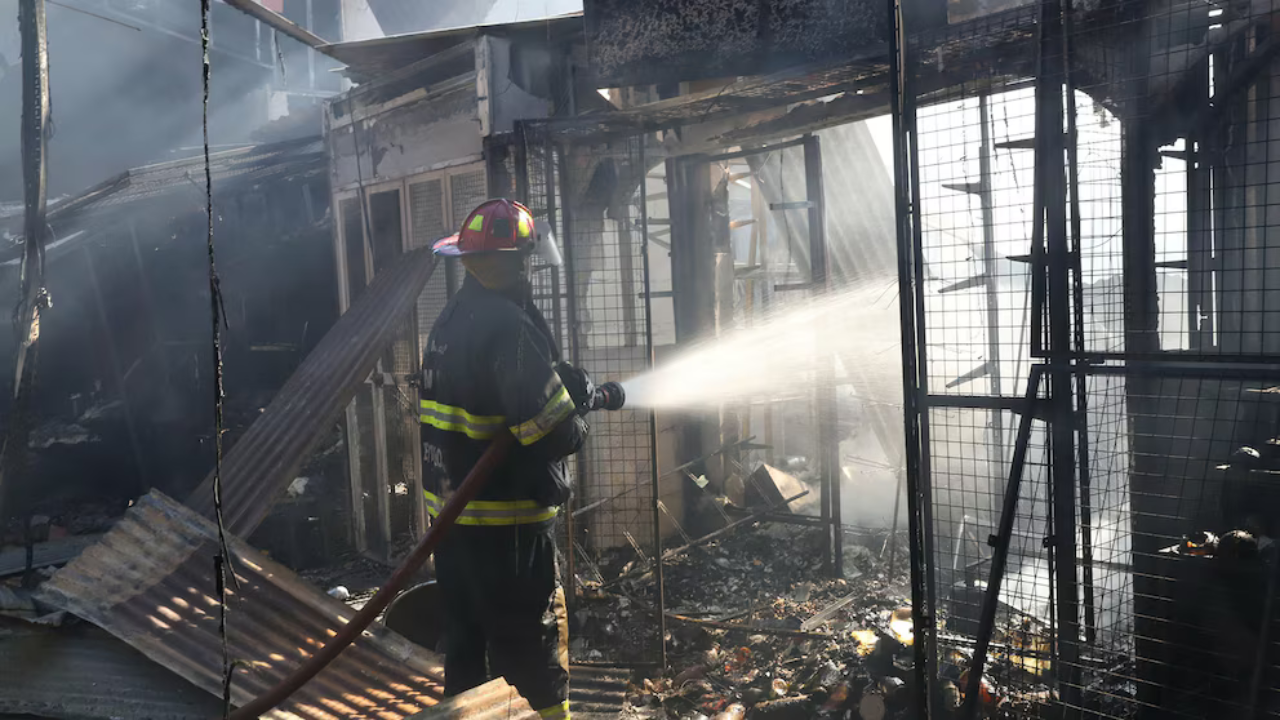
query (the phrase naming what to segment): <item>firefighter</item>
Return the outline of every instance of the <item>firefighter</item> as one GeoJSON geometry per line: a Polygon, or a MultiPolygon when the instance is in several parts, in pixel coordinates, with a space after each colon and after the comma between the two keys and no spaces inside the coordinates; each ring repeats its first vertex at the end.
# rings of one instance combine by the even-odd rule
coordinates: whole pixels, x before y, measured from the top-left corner
{"type": "Polygon", "coordinates": [[[511,432],[519,442],[474,501],[470,502],[435,552],[435,568],[445,607],[445,695],[456,695],[498,676],[506,677],[544,718],[568,718],[568,631],[563,592],[558,581],[553,526],[559,508],[571,494],[564,458],[580,450],[589,430],[584,418],[593,387],[587,374],[561,361],[547,322],[531,300],[530,269],[534,254],[558,257],[550,233],[538,233],[528,208],[507,199],[483,202],[466,219],[459,233],[435,244],[436,254],[459,257],[466,270],[465,281],[435,322],[424,355],[420,408],[427,510],[434,517],[498,433],[511,432]]]}

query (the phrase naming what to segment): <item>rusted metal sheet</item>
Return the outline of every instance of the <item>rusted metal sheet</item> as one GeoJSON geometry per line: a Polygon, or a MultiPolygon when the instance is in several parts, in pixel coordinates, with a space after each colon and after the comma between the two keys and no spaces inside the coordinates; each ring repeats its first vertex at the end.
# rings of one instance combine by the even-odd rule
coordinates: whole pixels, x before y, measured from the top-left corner
{"type": "MultiPolygon", "coordinates": [[[[203,690],[220,695],[222,659],[213,560],[218,551],[216,526],[210,521],[159,492],[142,497],[100,543],[88,549],[42,586],[39,598],[97,625],[203,690]]],[[[353,617],[356,611],[329,597],[235,537],[229,540],[239,587],[229,590],[228,637],[231,655],[239,664],[233,680],[233,701],[239,705],[274,685],[353,617]]],[[[439,658],[376,624],[313,680],[269,717],[288,718],[407,718],[442,700],[443,670],[439,658]]]]}
{"type": "Polygon", "coordinates": [[[217,698],[175,675],[101,629],[82,623],[75,627],[50,628],[21,623],[0,625],[0,714],[84,718],[148,718],[154,720],[208,720],[221,714],[221,704],[217,698]]]}
{"type": "MultiPolygon", "coordinates": [[[[246,538],[260,525],[321,438],[322,432],[334,423],[374,367],[381,352],[401,326],[436,266],[428,248],[404,255],[395,267],[378,274],[371,285],[337,322],[279,392],[268,407],[229,451],[223,462],[223,515],[226,528],[233,534],[246,538]]],[[[186,501],[189,506],[209,519],[213,517],[212,473],[186,501]]]]}

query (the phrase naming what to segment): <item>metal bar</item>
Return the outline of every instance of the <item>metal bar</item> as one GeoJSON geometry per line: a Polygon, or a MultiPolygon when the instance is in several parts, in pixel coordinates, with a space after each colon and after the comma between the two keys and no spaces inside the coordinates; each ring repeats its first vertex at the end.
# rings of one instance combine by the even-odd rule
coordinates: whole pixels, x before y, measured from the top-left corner
{"type": "MultiPolygon", "coordinates": [[[[829,541],[832,551],[832,571],[837,578],[843,573],[843,531],[841,527],[841,475],[839,463],[839,439],[836,433],[838,412],[835,394],[834,357],[826,347],[820,351],[822,362],[818,375],[816,407],[819,424],[819,468],[829,499],[829,541]]],[[[815,135],[807,135],[804,139],[804,153],[811,275],[815,294],[820,300],[827,292],[829,285],[829,274],[823,187],[823,171],[820,139],[815,135]]],[[[826,334],[821,331],[820,345],[825,345],[826,334]]]]}
{"type": "MultiPolygon", "coordinates": [[[[567,331],[569,336],[569,352],[571,361],[576,367],[580,362],[580,330],[577,303],[575,264],[575,244],[572,232],[572,216],[570,212],[571,183],[569,176],[569,165],[565,156],[567,150],[555,146],[549,136],[543,149],[546,154],[545,162],[551,167],[546,171],[548,191],[558,181],[563,208],[560,218],[560,227],[562,234],[561,246],[564,262],[566,303],[568,315],[567,331]],[[554,161],[559,152],[559,163],[554,161]]],[[[587,470],[583,457],[579,455],[574,462],[575,485],[579,488],[586,488],[587,470]]],[[[566,529],[570,543],[577,543],[577,526],[570,512],[566,529]]],[[[571,574],[569,582],[576,582],[576,574],[571,574]]],[[[576,573],[576,568],[571,560],[570,568],[576,573]]],[[[554,192],[548,192],[548,198],[554,197],[554,192]]],[[[576,606],[576,592],[575,599],[571,601],[576,606]]],[[[562,324],[557,321],[557,328],[562,324]]]]}
{"type": "MultiPolygon", "coordinates": [[[[547,220],[554,230],[558,225],[556,194],[556,173],[555,148],[548,137],[541,148],[543,160],[542,174],[545,185],[547,220]]],[[[551,291],[555,298],[552,307],[552,320],[558,348],[563,351],[564,347],[563,310],[562,305],[561,268],[553,268],[551,272],[551,291]]]]}
{"type": "Polygon", "coordinates": [[[1255,655],[1250,684],[1250,702],[1249,715],[1252,720],[1257,720],[1261,717],[1260,708],[1266,673],[1268,666],[1267,659],[1273,622],[1275,600],[1280,564],[1272,562],[1269,568],[1267,585],[1260,622],[1258,637],[1255,646],[1255,655]]]}
{"type": "MultiPolygon", "coordinates": [[[[943,408],[974,409],[996,411],[1006,411],[1021,413],[1027,410],[1023,397],[1001,396],[940,395],[930,395],[923,399],[926,406],[932,408],[943,408]]],[[[1038,412],[1034,407],[1031,412],[1038,412]]]]}
{"type": "Polygon", "coordinates": [[[913,645],[914,717],[932,717],[931,708],[937,707],[933,682],[936,659],[936,641],[932,636],[932,524],[929,518],[927,440],[924,399],[927,395],[927,384],[921,370],[924,364],[922,285],[918,285],[919,208],[912,200],[919,195],[915,172],[916,117],[907,68],[910,60],[904,18],[903,0],[886,0],[891,26],[889,40],[890,84],[894,171],[895,224],[897,246],[901,341],[903,372],[904,464],[908,505],[911,600],[917,633],[913,645]]]}
{"type": "Polygon", "coordinates": [[[1235,365],[1219,366],[1207,363],[1143,362],[1139,368],[1111,365],[1090,365],[1077,367],[1075,373],[1085,376],[1139,376],[1147,378],[1198,378],[1248,380],[1274,383],[1280,386],[1280,365],[1255,365],[1251,366],[1235,365]]]}
{"type": "MultiPolygon", "coordinates": [[[[1067,186],[1069,206],[1073,341],[1073,349],[1078,355],[1086,352],[1083,279],[1083,239],[1079,187],[1079,164],[1076,91],[1072,77],[1074,28],[1073,21],[1073,0],[1062,0],[1064,5],[1063,20],[1063,72],[1066,122],[1067,186]]],[[[1088,405],[1088,388],[1082,377],[1075,382],[1076,419],[1078,450],[1077,449],[1084,617],[1086,642],[1092,645],[1097,640],[1092,499],[1088,405]]]]}
{"type": "Polygon", "coordinates": [[[1187,263],[1189,287],[1188,317],[1189,347],[1192,352],[1205,353],[1214,347],[1213,258],[1210,213],[1212,208],[1211,183],[1204,181],[1212,173],[1206,160],[1203,170],[1200,166],[1204,155],[1200,142],[1199,129],[1188,132],[1186,166],[1188,231],[1187,238],[1187,263]]]}
{"type": "Polygon", "coordinates": [[[223,0],[229,5],[271,27],[275,30],[296,40],[313,49],[332,57],[332,51],[326,47],[328,42],[306,29],[301,27],[279,14],[267,8],[255,0],[223,0]]]}
{"type": "MultiPolygon", "coordinates": [[[[770,203],[768,207],[770,211],[803,210],[812,210],[815,206],[814,202],[810,200],[804,201],[794,201],[788,202],[770,203]]],[[[806,143],[806,148],[809,146],[806,143]]]]}
{"type": "MultiPolygon", "coordinates": [[[[1035,91],[1038,116],[1036,162],[1038,173],[1036,184],[1042,191],[1045,246],[1041,256],[1047,260],[1048,347],[1050,368],[1049,384],[1052,416],[1050,437],[1052,497],[1053,584],[1056,618],[1054,667],[1064,718],[1078,715],[1080,706],[1079,615],[1076,564],[1076,471],[1074,391],[1071,370],[1072,324],[1071,252],[1067,235],[1067,189],[1063,169],[1064,153],[1063,88],[1066,66],[1061,52],[1063,27],[1059,0],[1047,0],[1041,5],[1040,42],[1041,74],[1035,91]]],[[[1039,214],[1033,220],[1040,225],[1039,214]]]]}
{"type": "Polygon", "coordinates": [[[762,147],[709,156],[707,159],[712,162],[718,162],[749,157],[751,156],[762,155],[775,151],[803,145],[805,141],[804,137],[799,138],[762,147]]]}
{"type": "MultiPolygon", "coordinates": [[[[987,325],[987,362],[991,365],[990,381],[991,395],[1002,396],[1000,358],[1000,322],[995,240],[994,235],[994,215],[991,180],[992,139],[990,125],[989,96],[985,93],[979,96],[980,134],[978,194],[980,202],[983,228],[983,259],[987,325]]],[[[990,414],[991,430],[995,440],[997,473],[1004,477],[1004,444],[1003,409],[993,409],[990,414]]]]}
{"type": "MultiPolygon", "coordinates": [[[[976,720],[980,705],[980,685],[998,607],[1000,591],[1006,568],[1010,544],[1016,519],[1017,506],[1034,416],[1024,412],[1019,423],[997,533],[992,539],[994,552],[991,558],[987,587],[983,600],[974,650],[968,674],[967,686],[964,690],[964,703],[958,716],[965,720],[976,720]]],[[[1024,402],[1029,406],[1037,401],[1043,372],[1041,365],[1031,367],[1024,402]]]]}
{"type": "MultiPolygon", "coordinates": [[[[516,121],[514,131],[514,157],[515,191],[518,201],[527,205],[530,203],[530,182],[529,177],[527,124],[523,121],[516,121]]],[[[491,188],[490,193],[496,195],[491,188]]]]}
{"type": "MultiPolygon", "coordinates": [[[[667,656],[665,640],[666,632],[666,614],[661,526],[658,509],[662,507],[660,494],[657,447],[658,438],[655,412],[651,409],[648,414],[649,434],[650,485],[654,508],[652,516],[652,527],[655,556],[658,560],[655,568],[659,626],[658,641],[662,666],[666,668],[667,656]]],[[[651,283],[647,225],[647,162],[645,150],[646,141],[642,135],[639,141],[639,164],[646,175],[641,178],[640,207],[641,238],[640,247],[642,258],[646,353],[646,367],[651,369],[655,365],[651,305],[650,301],[651,283]]]]}
{"type": "Polygon", "coordinates": [[[902,496],[904,491],[905,479],[905,474],[900,467],[897,472],[898,480],[896,484],[893,509],[893,517],[889,537],[887,538],[888,552],[887,577],[893,577],[896,563],[897,551],[897,541],[898,527],[902,496]]]}
{"type": "Polygon", "coordinates": [[[1044,191],[1041,182],[1035,181],[1033,185],[1033,201],[1031,246],[1029,255],[1031,278],[1031,307],[1030,322],[1031,356],[1035,358],[1043,358],[1045,354],[1044,343],[1044,311],[1046,290],[1046,266],[1044,248],[1044,191]]]}
{"type": "Polygon", "coordinates": [[[774,292],[782,292],[804,290],[811,290],[815,285],[811,282],[800,282],[802,283],[776,284],[773,287],[774,292]]]}
{"type": "MultiPolygon", "coordinates": [[[[385,393],[385,386],[374,381],[371,385],[373,414],[372,419],[375,466],[375,476],[373,484],[369,490],[373,493],[374,507],[376,514],[375,522],[377,544],[372,548],[375,559],[384,562],[390,562],[392,547],[392,535],[390,517],[390,501],[389,462],[387,442],[387,427],[385,411],[387,399],[385,393]]],[[[375,380],[380,374],[376,369],[374,375],[375,380]]]]}
{"type": "MultiPolygon", "coordinates": [[[[621,307],[623,338],[623,347],[636,347],[639,331],[636,315],[636,305],[632,300],[637,294],[635,290],[635,275],[633,243],[629,227],[625,217],[626,209],[615,206],[619,217],[615,218],[621,295],[624,300],[621,307]]],[[[642,240],[642,246],[647,243],[647,231],[642,240]]],[[[639,201],[644,204],[643,197],[639,201]]]]}

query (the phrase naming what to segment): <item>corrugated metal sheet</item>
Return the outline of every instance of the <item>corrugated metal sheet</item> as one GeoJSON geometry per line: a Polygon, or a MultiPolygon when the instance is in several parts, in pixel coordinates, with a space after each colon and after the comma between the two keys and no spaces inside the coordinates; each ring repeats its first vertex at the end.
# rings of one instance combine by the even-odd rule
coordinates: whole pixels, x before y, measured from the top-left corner
{"type": "Polygon", "coordinates": [[[414,716],[411,720],[449,720],[461,718],[468,720],[535,720],[540,717],[516,691],[503,680],[497,679],[456,697],[448,699],[437,705],[414,716]]]}
{"type": "MultiPolygon", "coordinates": [[[[226,528],[235,535],[246,537],[259,526],[327,428],[331,427],[374,367],[377,359],[400,327],[435,267],[433,255],[425,248],[404,255],[398,265],[375,276],[374,281],[320,342],[265,410],[228,453],[223,462],[223,514],[226,528]]],[[[213,518],[212,474],[187,501],[188,505],[206,517],[213,518]]]]}
{"type": "MultiPolygon", "coordinates": [[[[104,539],[56,574],[41,588],[40,599],[96,624],[203,690],[220,695],[222,662],[212,563],[218,549],[215,524],[155,491],[139,500],[104,539]]],[[[233,682],[233,700],[240,705],[275,684],[351,619],[356,611],[322,593],[238,539],[230,541],[239,588],[230,592],[228,621],[230,653],[240,663],[233,682]]],[[[439,658],[376,624],[353,645],[270,717],[309,718],[365,717],[386,720],[408,717],[440,702],[444,673],[439,658]]]]}
{"type": "Polygon", "coordinates": [[[208,720],[221,714],[221,703],[213,696],[166,670],[126,644],[93,626],[82,624],[73,627],[51,628],[19,623],[0,627],[0,714],[17,714],[50,717],[101,718],[149,718],[153,720],[208,720]]]}
{"type": "Polygon", "coordinates": [[[627,688],[631,675],[631,671],[619,668],[572,665],[570,669],[570,692],[571,710],[575,718],[590,720],[594,718],[616,718],[623,711],[627,688]]]}

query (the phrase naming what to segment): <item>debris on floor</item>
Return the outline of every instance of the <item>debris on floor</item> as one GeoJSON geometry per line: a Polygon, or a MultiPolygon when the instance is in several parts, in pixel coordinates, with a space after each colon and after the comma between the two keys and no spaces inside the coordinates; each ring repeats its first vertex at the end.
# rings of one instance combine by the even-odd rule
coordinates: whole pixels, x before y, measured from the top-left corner
{"type": "MultiPolygon", "coordinates": [[[[902,559],[891,578],[882,559],[885,532],[845,537],[845,579],[830,578],[823,568],[823,530],[812,526],[759,522],[669,559],[664,567],[667,620],[667,666],[635,684],[629,697],[632,706],[660,717],[684,720],[775,719],[825,717],[903,718],[909,701],[912,663],[908,570],[902,559]]],[[[656,581],[652,571],[636,577],[630,564],[593,567],[580,574],[580,591],[575,610],[574,651],[596,661],[638,662],[653,654],[652,643],[632,618],[653,614],[656,603],[656,581]]]]}

